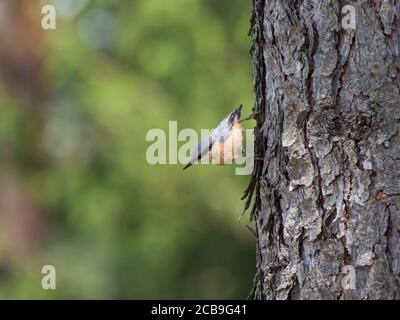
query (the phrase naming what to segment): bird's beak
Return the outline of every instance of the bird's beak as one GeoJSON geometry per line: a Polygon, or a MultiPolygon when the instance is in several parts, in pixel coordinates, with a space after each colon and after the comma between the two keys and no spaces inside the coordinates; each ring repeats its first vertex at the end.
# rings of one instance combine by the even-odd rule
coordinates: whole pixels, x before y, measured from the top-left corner
{"type": "Polygon", "coordinates": [[[234,109],[234,113],[237,117],[237,119],[239,119],[241,115],[241,111],[243,106],[242,103],[235,111],[234,109]]]}
{"type": "Polygon", "coordinates": [[[235,122],[233,121],[238,121],[240,118],[241,115],[242,103],[238,108],[231,112],[231,115],[230,113],[228,122],[232,124],[235,122]]]}

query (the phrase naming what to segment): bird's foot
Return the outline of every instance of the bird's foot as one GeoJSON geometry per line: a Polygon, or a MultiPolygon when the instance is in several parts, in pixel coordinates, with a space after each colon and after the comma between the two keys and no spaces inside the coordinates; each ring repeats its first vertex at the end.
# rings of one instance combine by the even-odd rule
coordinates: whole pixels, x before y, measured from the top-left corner
{"type": "Polygon", "coordinates": [[[249,154],[246,156],[248,156],[254,159],[254,160],[263,161],[264,159],[265,158],[258,156],[249,154]]]}
{"type": "Polygon", "coordinates": [[[253,119],[255,119],[255,116],[260,112],[256,111],[258,112],[254,112],[247,117],[239,121],[240,122],[247,121],[253,119]]]}

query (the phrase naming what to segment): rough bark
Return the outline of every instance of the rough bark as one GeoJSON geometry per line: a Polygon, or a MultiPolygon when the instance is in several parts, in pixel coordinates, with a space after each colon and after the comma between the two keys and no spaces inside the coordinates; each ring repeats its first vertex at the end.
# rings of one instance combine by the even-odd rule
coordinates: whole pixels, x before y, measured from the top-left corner
{"type": "Polygon", "coordinates": [[[400,293],[400,77],[400,2],[393,0],[347,1],[311,0],[298,1],[280,0],[253,0],[253,15],[251,21],[253,76],[254,80],[256,121],[256,153],[264,157],[263,161],[256,163],[250,184],[245,193],[247,206],[254,197],[251,217],[255,223],[257,242],[257,273],[255,280],[254,297],[261,299],[400,299],[400,293]],[[341,25],[341,8],[348,3],[354,5],[356,12],[356,30],[344,30],[341,25]],[[344,289],[341,284],[343,265],[354,266],[356,274],[356,289],[344,289]]]}

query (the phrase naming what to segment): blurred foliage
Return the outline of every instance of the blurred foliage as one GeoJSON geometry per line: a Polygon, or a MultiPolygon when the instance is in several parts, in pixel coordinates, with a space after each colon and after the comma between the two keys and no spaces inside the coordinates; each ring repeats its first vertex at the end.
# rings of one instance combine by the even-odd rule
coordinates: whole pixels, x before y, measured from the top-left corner
{"type": "Polygon", "coordinates": [[[252,99],[251,68],[249,56],[250,40],[247,36],[251,2],[239,0],[54,0],[35,2],[40,23],[42,3],[53,3],[57,9],[57,30],[44,31],[46,52],[43,75],[49,96],[39,107],[41,125],[35,126],[27,106],[31,101],[11,94],[5,78],[0,81],[0,147],[3,176],[13,172],[45,221],[39,246],[26,256],[13,261],[6,243],[11,241],[2,220],[6,212],[0,213],[0,299],[21,298],[245,298],[251,289],[255,266],[254,237],[246,228],[247,216],[238,222],[242,203],[240,199],[249,176],[235,176],[233,166],[194,166],[183,173],[181,165],[151,165],[146,162],[146,134],[150,128],[168,129],[168,120],[178,120],[178,128],[211,128],[241,102],[245,105],[244,115],[251,113],[252,99]],[[57,290],[41,289],[41,267],[47,264],[55,265],[57,272],[57,290]],[[33,136],[38,136],[38,156],[27,152],[33,136]]]}

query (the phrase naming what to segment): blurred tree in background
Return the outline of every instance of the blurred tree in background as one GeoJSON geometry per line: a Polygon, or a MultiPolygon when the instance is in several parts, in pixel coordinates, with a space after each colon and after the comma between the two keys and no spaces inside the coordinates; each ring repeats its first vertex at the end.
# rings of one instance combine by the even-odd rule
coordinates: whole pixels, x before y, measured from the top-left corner
{"type": "Polygon", "coordinates": [[[146,160],[146,133],[153,128],[168,129],[168,120],[178,120],[178,128],[211,128],[237,105],[243,103],[248,114],[252,105],[251,69],[249,54],[250,40],[248,36],[250,2],[239,0],[55,0],[51,1],[1,0],[0,6],[0,299],[25,298],[245,298],[251,289],[255,262],[253,236],[238,219],[242,205],[240,197],[249,177],[234,175],[234,166],[196,166],[183,173],[181,165],[149,165],[146,160]],[[41,30],[41,9],[43,4],[54,4],[57,10],[57,30],[41,30]],[[57,271],[57,289],[48,291],[41,289],[41,267],[47,264],[54,265],[57,271]]]}

